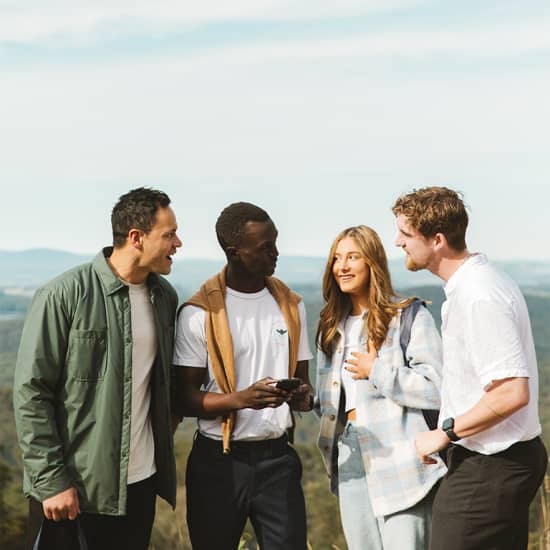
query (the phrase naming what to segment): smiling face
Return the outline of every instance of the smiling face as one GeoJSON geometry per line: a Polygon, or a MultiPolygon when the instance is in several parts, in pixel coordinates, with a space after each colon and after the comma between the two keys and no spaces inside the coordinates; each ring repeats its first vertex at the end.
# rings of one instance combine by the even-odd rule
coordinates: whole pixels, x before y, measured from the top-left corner
{"type": "Polygon", "coordinates": [[[142,269],[152,272],[166,275],[170,273],[172,264],[172,257],[176,252],[177,248],[181,247],[182,243],[176,233],[177,229],[176,217],[173,211],[170,207],[160,207],[155,214],[156,221],[148,233],[142,232],[141,239],[142,252],[139,264],[142,269]]]}
{"type": "Polygon", "coordinates": [[[245,226],[245,230],[243,235],[238,244],[232,247],[232,261],[237,261],[242,269],[252,275],[269,276],[274,273],[279,253],[276,244],[278,233],[276,228],[272,221],[271,220],[264,222],[248,221],[245,226]]]}
{"type": "Polygon", "coordinates": [[[423,269],[430,269],[435,259],[434,238],[426,238],[417,230],[411,226],[406,216],[400,213],[396,218],[398,233],[395,244],[403,249],[406,254],[406,268],[412,271],[417,271],[423,269]]]}
{"type": "Polygon", "coordinates": [[[370,270],[366,261],[362,255],[356,242],[352,237],[344,237],[338,243],[334,256],[332,270],[334,278],[342,292],[353,296],[362,297],[368,297],[369,290],[370,270]]]}

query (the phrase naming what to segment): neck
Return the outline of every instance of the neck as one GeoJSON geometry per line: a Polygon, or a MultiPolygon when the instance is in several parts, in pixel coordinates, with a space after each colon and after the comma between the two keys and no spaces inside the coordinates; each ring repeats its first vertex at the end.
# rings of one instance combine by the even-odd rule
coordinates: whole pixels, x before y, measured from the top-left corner
{"type": "Polygon", "coordinates": [[[265,277],[262,275],[252,274],[244,270],[237,265],[228,263],[226,271],[226,285],[239,292],[248,293],[253,293],[261,291],[266,286],[265,281],[265,277]]]}
{"type": "Polygon", "coordinates": [[[360,315],[369,309],[369,304],[368,297],[361,295],[362,296],[351,295],[350,298],[352,307],[350,315],[360,315]]]}
{"type": "Polygon", "coordinates": [[[139,267],[137,259],[123,249],[114,248],[112,254],[107,260],[108,264],[115,275],[119,278],[131,284],[140,284],[146,281],[149,274],[149,272],[139,267]]]}
{"type": "Polygon", "coordinates": [[[471,255],[466,248],[465,250],[451,253],[440,259],[436,266],[432,269],[429,270],[446,282],[450,279],[453,274],[462,266],[471,255]]]}

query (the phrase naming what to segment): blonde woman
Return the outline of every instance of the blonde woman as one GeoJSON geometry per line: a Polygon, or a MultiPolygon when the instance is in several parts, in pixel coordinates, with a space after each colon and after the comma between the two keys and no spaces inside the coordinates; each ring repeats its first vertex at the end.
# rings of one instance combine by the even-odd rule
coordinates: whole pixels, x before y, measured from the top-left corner
{"type": "Polygon", "coordinates": [[[322,309],[317,334],[318,352],[317,371],[317,409],[322,419],[318,444],[331,480],[331,490],[338,495],[343,529],[349,549],[422,550],[428,547],[433,489],[447,469],[439,457],[433,457],[434,464],[424,465],[417,458],[414,446],[414,434],[427,430],[422,409],[438,409],[440,401],[439,390],[441,378],[441,341],[432,317],[425,307],[419,307],[411,326],[409,341],[404,352],[400,339],[401,315],[414,299],[399,300],[393,290],[384,249],[376,231],[362,225],[343,230],[332,244],[323,280],[324,305],[322,309]]]}

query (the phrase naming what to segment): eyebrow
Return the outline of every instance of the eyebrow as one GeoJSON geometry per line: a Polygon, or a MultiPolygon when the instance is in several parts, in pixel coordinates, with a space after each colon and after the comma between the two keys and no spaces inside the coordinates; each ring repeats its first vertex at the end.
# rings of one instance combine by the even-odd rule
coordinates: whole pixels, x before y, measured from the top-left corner
{"type": "Polygon", "coordinates": [[[357,254],[361,255],[361,252],[359,251],[349,251],[343,254],[341,253],[334,253],[334,257],[338,257],[344,255],[357,254]]]}

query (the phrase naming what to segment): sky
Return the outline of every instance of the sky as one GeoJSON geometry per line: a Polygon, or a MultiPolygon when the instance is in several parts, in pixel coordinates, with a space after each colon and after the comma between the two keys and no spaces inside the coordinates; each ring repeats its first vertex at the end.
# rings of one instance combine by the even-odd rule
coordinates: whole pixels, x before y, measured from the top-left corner
{"type": "Polygon", "coordinates": [[[266,208],[279,228],[280,254],[324,256],[339,230],[362,222],[378,230],[391,258],[401,255],[393,245],[396,231],[391,206],[399,194],[428,185],[443,185],[462,191],[470,210],[469,250],[482,250],[494,259],[550,260],[550,100],[550,3],[546,0],[463,0],[459,2],[419,0],[202,0],[198,2],[131,0],[25,0],[0,0],[0,250],[51,248],[91,254],[110,241],[109,212],[121,193],[142,185],[161,189],[170,194],[184,244],[177,257],[222,258],[213,232],[216,218],[225,205],[245,199],[266,208]]]}

